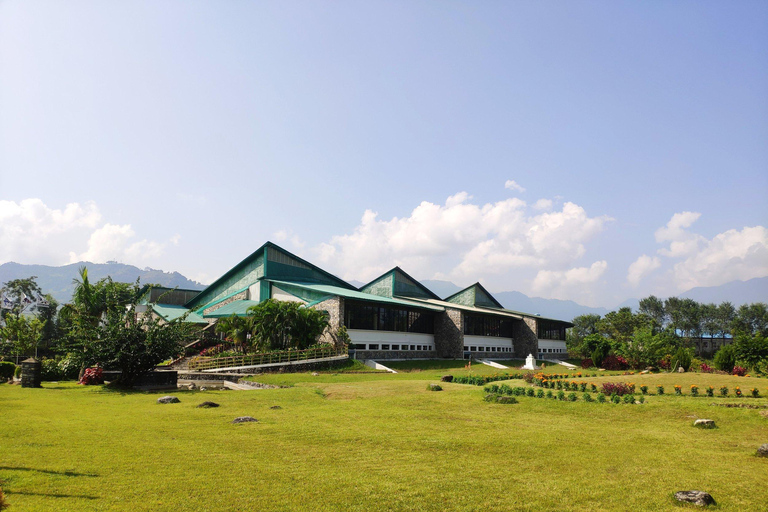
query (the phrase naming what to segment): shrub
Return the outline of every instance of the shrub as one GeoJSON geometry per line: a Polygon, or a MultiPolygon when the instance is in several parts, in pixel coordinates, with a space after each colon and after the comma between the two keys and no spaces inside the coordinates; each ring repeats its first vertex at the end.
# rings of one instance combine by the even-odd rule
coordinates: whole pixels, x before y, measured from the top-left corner
{"type": "Polygon", "coordinates": [[[731,372],[735,366],[736,358],[736,351],[734,346],[731,344],[722,346],[715,355],[714,362],[716,368],[727,372],[731,372]]]}
{"type": "Polygon", "coordinates": [[[634,404],[634,396],[632,395],[624,395],[623,399],[624,403],[630,404],[634,404]]]}
{"type": "Polygon", "coordinates": [[[598,389],[597,388],[596,384],[592,383],[590,383],[591,391],[593,392],[597,392],[598,389]]]}
{"type": "Polygon", "coordinates": [[[714,387],[712,386],[708,386],[706,390],[706,393],[708,397],[713,397],[714,395],[714,387]]]}
{"type": "Polygon", "coordinates": [[[102,368],[87,368],[79,382],[79,384],[86,385],[96,385],[104,383],[103,372],[102,368]]]}
{"type": "Polygon", "coordinates": [[[582,369],[587,369],[592,367],[595,366],[592,359],[590,358],[586,358],[588,359],[582,359],[581,364],[582,369]]]}
{"type": "Polygon", "coordinates": [[[721,396],[727,396],[729,391],[728,387],[726,386],[721,386],[719,390],[721,396]]]}
{"type": "Polygon", "coordinates": [[[664,393],[664,386],[662,385],[657,385],[657,395],[663,395],[664,393]]]}
{"type": "Polygon", "coordinates": [[[606,396],[602,393],[598,393],[597,397],[597,401],[600,403],[605,403],[606,401],[606,396]]]}
{"type": "Polygon", "coordinates": [[[759,391],[757,388],[753,388],[750,390],[752,397],[757,398],[759,397],[759,391]]]}
{"type": "Polygon", "coordinates": [[[611,395],[616,394],[622,396],[628,394],[633,394],[633,391],[628,384],[624,383],[617,383],[605,382],[602,386],[602,392],[607,395],[611,395]]]}
{"type": "Polygon", "coordinates": [[[645,397],[641,395],[639,398],[639,401],[641,404],[645,402],[645,397]]]}
{"type": "Polygon", "coordinates": [[[484,401],[489,402],[495,402],[498,395],[488,393],[490,394],[486,394],[484,398],[484,401]]]}
{"type": "Polygon", "coordinates": [[[647,394],[648,390],[648,386],[646,385],[641,385],[640,388],[642,394],[645,395],[647,394]]]}
{"type": "Polygon", "coordinates": [[[439,385],[430,383],[429,385],[428,383],[427,390],[430,391],[442,391],[442,387],[439,385]]]}
{"type": "Polygon", "coordinates": [[[574,402],[577,400],[577,396],[576,393],[572,392],[567,396],[568,401],[574,402]]]}
{"type": "Polygon", "coordinates": [[[512,387],[511,389],[507,384],[502,384],[501,386],[497,386],[496,388],[499,394],[510,395],[513,393],[512,387]]]}
{"type": "Polygon", "coordinates": [[[523,374],[523,380],[527,383],[532,383],[534,379],[534,373],[532,372],[527,372],[523,374]]]}
{"type": "Polygon", "coordinates": [[[529,397],[533,397],[535,393],[533,388],[529,388],[531,387],[527,388],[525,394],[529,397]]]}
{"type": "Polygon", "coordinates": [[[20,378],[22,369],[21,366],[16,366],[14,373],[14,377],[16,378],[20,378]]]}
{"type": "Polygon", "coordinates": [[[489,386],[485,386],[484,390],[489,393],[493,393],[495,394],[499,392],[499,386],[495,384],[489,386]]]}
{"type": "Polygon", "coordinates": [[[549,389],[546,393],[546,398],[551,399],[554,397],[553,392],[550,390],[549,389]]]}
{"type": "Polygon", "coordinates": [[[582,396],[584,401],[588,402],[592,402],[593,400],[592,396],[589,392],[585,392],[582,396]]]}
{"type": "Polygon", "coordinates": [[[621,357],[623,356],[610,355],[603,360],[602,366],[607,370],[614,370],[612,371],[621,370],[626,370],[629,366],[625,358],[621,357]]]}
{"type": "Polygon", "coordinates": [[[9,361],[0,361],[0,382],[4,382],[11,379],[13,377],[16,370],[16,365],[9,361]]]}
{"type": "Polygon", "coordinates": [[[41,381],[55,381],[62,380],[58,362],[54,359],[43,359],[41,362],[41,381]]]}
{"type": "Polygon", "coordinates": [[[715,368],[711,367],[705,363],[701,363],[700,368],[699,366],[699,371],[703,373],[713,373],[714,369],[715,368]]]}
{"type": "Polygon", "coordinates": [[[565,399],[565,395],[564,391],[560,390],[562,391],[558,391],[557,395],[557,399],[562,401],[563,400],[565,399]]]}
{"type": "Polygon", "coordinates": [[[539,398],[544,398],[544,391],[542,389],[538,389],[536,393],[536,397],[539,398]]]}
{"type": "Polygon", "coordinates": [[[746,372],[746,368],[739,366],[734,366],[733,371],[732,369],[732,374],[738,376],[745,376],[747,371],[746,372]]]}
{"type": "Polygon", "coordinates": [[[674,385],[675,393],[677,395],[682,395],[681,386],[677,385],[674,385]]]}
{"type": "Polygon", "coordinates": [[[514,404],[518,403],[517,399],[512,396],[497,396],[495,401],[496,403],[505,404],[514,404]]]}
{"type": "Polygon", "coordinates": [[[692,358],[690,351],[682,347],[680,347],[675,355],[675,360],[674,364],[672,368],[675,369],[678,367],[682,367],[687,372],[691,366],[692,358]]]}
{"type": "Polygon", "coordinates": [[[580,381],[579,386],[580,391],[584,392],[586,391],[587,383],[585,382],[581,382],[580,381]]]}
{"type": "Polygon", "coordinates": [[[691,385],[690,390],[691,388],[691,395],[695,397],[698,396],[699,392],[698,391],[698,386],[694,385],[691,385]]]}
{"type": "Polygon", "coordinates": [[[619,395],[614,393],[614,394],[611,395],[611,402],[615,404],[616,404],[620,403],[621,399],[619,396],[619,395]]]}
{"type": "Polygon", "coordinates": [[[739,386],[736,386],[734,391],[737,397],[742,397],[742,391],[741,391],[739,386]]]}

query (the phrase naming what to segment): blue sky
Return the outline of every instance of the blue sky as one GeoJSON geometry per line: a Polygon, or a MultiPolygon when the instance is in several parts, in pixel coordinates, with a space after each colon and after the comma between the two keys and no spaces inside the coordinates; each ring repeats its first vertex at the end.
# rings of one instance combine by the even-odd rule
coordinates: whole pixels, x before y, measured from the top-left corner
{"type": "Polygon", "coordinates": [[[768,275],[768,4],[761,2],[366,2],[12,1],[0,1],[0,261],[53,264],[111,260],[181,272],[204,283],[217,277],[269,239],[346,278],[366,281],[397,263],[419,279],[441,278],[463,285],[479,280],[492,291],[518,290],[528,294],[610,307],[629,297],[678,294],[688,288],[768,275]]]}

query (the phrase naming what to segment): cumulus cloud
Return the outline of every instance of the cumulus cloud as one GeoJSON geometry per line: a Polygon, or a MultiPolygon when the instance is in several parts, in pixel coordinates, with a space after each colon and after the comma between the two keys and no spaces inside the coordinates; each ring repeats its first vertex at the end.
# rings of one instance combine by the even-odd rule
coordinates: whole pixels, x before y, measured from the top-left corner
{"type": "Polygon", "coordinates": [[[505,183],[505,188],[507,189],[519,191],[521,193],[525,192],[526,189],[513,180],[507,180],[505,183]]]}
{"type": "Polygon", "coordinates": [[[660,258],[646,255],[642,255],[628,267],[627,281],[633,286],[638,286],[641,280],[646,276],[661,266],[661,262],[660,258]]]}
{"type": "Polygon", "coordinates": [[[688,230],[702,214],[695,212],[683,212],[674,214],[670,221],[655,233],[656,241],[660,243],[668,242],[669,246],[659,249],[658,254],[678,261],[670,271],[671,282],[680,292],[694,287],[707,286],[716,286],[735,280],[747,280],[752,278],[768,276],[768,231],[764,226],[745,227],[740,230],[732,229],[719,234],[710,239],[688,230]]]}
{"type": "MultiPolygon", "coordinates": [[[[366,210],[359,225],[351,233],[334,237],[314,249],[318,261],[347,279],[369,280],[398,264],[420,278],[447,278],[463,282],[505,275],[509,270],[566,269],[585,253],[585,243],[602,230],[610,217],[589,217],[582,207],[572,203],[565,203],[561,210],[530,215],[525,201],[515,198],[484,204],[474,204],[465,191],[448,198],[443,205],[424,201],[404,218],[380,219],[376,212],[366,210]]],[[[523,284],[516,282],[518,288],[523,284]]]]}
{"type": "Polygon", "coordinates": [[[600,279],[608,268],[608,264],[604,259],[593,263],[588,267],[576,267],[564,271],[548,270],[540,270],[534,279],[532,285],[532,290],[536,293],[545,297],[578,297],[586,301],[590,295],[589,286],[600,279]]]}
{"type": "Polygon", "coordinates": [[[130,225],[103,223],[101,214],[95,202],[67,204],[63,209],[51,208],[37,197],[20,201],[0,201],[0,263],[11,261],[31,263],[57,265],[80,261],[103,262],[110,260],[117,260],[139,265],[148,264],[164,253],[167,246],[178,244],[180,237],[176,235],[166,242],[157,242],[144,239],[135,241],[136,234],[130,225]]]}
{"type": "Polygon", "coordinates": [[[553,205],[553,201],[549,199],[538,199],[535,204],[534,202],[533,208],[537,210],[549,210],[551,209],[553,205]]]}

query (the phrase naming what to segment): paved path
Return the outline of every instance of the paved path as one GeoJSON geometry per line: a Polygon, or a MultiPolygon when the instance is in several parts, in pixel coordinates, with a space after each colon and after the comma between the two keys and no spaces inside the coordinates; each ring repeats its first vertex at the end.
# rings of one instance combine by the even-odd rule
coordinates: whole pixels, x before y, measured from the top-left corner
{"type": "Polygon", "coordinates": [[[574,365],[563,361],[557,360],[551,360],[551,362],[562,365],[569,369],[575,369],[578,368],[574,365]]]}
{"type": "Polygon", "coordinates": [[[508,369],[509,367],[503,365],[486,359],[478,359],[478,361],[486,365],[499,369],[508,369]]]}
{"type": "Polygon", "coordinates": [[[377,362],[373,360],[368,359],[363,361],[365,365],[377,370],[385,370],[391,373],[398,373],[398,372],[377,362]]]}

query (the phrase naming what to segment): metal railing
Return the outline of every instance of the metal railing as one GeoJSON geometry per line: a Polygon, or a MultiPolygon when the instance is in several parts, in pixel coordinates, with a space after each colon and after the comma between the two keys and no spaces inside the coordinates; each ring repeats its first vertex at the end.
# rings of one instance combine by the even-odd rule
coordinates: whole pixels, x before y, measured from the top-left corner
{"type": "Polygon", "coordinates": [[[190,370],[205,370],[219,368],[250,366],[269,364],[284,363],[326,358],[348,355],[348,346],[338,347],[330,346],[324,347],[301,350],[292,350],[263,353],[258,353],[250,355],[217,358],[195,357],[189,361],[188,366],[190,370]]]}

